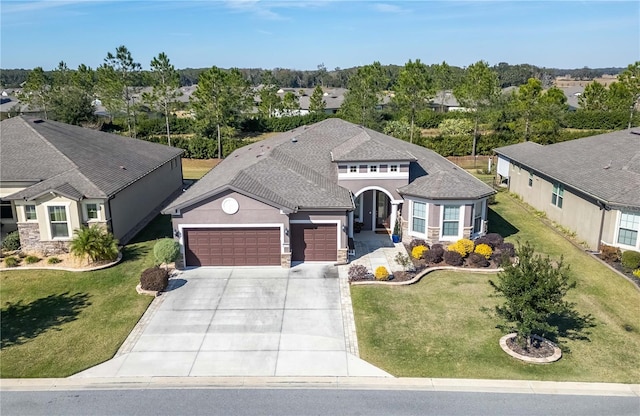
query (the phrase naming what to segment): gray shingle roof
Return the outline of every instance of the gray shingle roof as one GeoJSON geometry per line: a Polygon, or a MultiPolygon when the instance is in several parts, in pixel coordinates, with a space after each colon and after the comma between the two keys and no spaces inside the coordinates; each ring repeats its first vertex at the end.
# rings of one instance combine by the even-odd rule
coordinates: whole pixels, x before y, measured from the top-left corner
{"type": "Polygon", "coordinates": [[[2,121],[0,125],[0,177],[3,182],[19,181],[30,181],[38,183],[5,199],[33,198],[44,192],[57,189],[69,193],[69,197],[102,198],[111,196],[162,165],[181,154],[182,150],[162,145],[53,121],[44,121],[20,116],[2,121]]]}
{"type": "Polygon", "coordinates": [[[543,146],[528,142],[497,148],[495,152],[582,192],[595,197],[614,206],[631,207],[640,207],[640,135],[632,133],[632,129],[609,133],[543,146]]]}
{"type": "Polygon", "coordinates": [[[227,189],[231,189],[248,195],[279,208],[289,210],[321,208],[348,209],[353,207],[350,191],[338,185],[336,160],[353,161],[371,161],[398,160],[411,161],[411,184],[398,191],[410,195],[435,199],[473,199],[495,193],[491,188],[431,150],[411,144],[333,117],[310,126],[304,126],[236,150],[166,208],[163,212],[170,213],[175,209],[185,208],[227,189]]]}

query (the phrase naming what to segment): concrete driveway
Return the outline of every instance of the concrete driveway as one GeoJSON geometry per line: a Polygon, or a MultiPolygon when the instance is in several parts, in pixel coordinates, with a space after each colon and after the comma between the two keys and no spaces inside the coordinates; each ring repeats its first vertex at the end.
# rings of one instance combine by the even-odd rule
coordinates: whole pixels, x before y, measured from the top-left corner
{"type": "Polygon", "coordinates": [[[272,268],[201,268],[188,270],[171,279],[169,290],[156,299],[113,359],[77,374],[73,377],[191,376],[390,376],[383,371],[361,360],[355,355],[357,351],[350,300],[346,301],[344,293],[342,299],[337,267],[317,264],[302,264],[290,269],[272,268]]]}

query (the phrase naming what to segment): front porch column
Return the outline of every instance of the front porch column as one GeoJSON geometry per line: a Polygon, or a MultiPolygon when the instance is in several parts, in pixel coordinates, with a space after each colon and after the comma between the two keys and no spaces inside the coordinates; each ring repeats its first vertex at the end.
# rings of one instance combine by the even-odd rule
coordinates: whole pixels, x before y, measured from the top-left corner
{"type": "Polygon", "coordinates": [[[348,214],[348,236],[349,238],[353,238],[353,236],[354,230],[353,232],[354,224],[354,213],[353,211],[349,211],[348,214]]]}
{"type": "Polygon", "coordinates": [[[391,215],[390,222],[391,234],[393,234],[395,229],[395,225],[397,220],[397,210],[398,206],[396,203],[392,203],[391,208],[391,215]]]}

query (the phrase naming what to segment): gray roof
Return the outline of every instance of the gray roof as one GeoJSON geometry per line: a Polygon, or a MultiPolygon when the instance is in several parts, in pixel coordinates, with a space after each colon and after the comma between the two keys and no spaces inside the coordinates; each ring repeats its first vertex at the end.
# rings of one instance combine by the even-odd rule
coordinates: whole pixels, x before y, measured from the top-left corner
{"type": "Polygon", "coordinates": [[[393,160],[411,161],[410,185],[397,191],[424,198],[439,199],[474,199],[493,194],[494,190],[431,150],[411,144],[336,118],[331,118],[312,125],[298,128],[236,150],[166,208],[163,212],[167,213],[193,205],[228,189],[242,193],[289,212],[301,209],[353,209],[353,203],[350,191],[338,185],[336,155],[343,161],[384,161],[386,156],[393,160]],[[370,149],[378,149],[381,153],[372,153],[370,149]]]}
{"type": "Polygon", "coordinates": [[[134,182],[182,153],[180,149],[48,120],[46,121],[19,116],[0,122],[0,177],[3,182],[34,182],[35,184],[5,199],[33,199],[49,191],[54,191],[74,199],[110,197],[134,182]]]}
{"type": "Polygon", "coordinates": [[[601,200],[615,207],[640,207],[640,134],[628,129],[544,146],[528,142],[497,148],[495,152],[568,186],[601,200]]]}

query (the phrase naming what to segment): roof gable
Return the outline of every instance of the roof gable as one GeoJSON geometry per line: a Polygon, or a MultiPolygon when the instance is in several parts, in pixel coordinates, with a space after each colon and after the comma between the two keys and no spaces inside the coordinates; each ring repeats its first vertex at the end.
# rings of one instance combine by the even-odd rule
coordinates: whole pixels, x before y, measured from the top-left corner
{"type": "Polygon", "coordinates": [[[181,154],[182,150],[162,145],[57,122],[31,119],[22,116],[6,120],[0,123],[2,152],[2,168],[1,172],[3,181],[46,181],[64,173],[69,181],[69,185],[83,192],[92,192],[84,197],[103,197],[112,195],[165,163],[181,154]]]}
{"type": "Polygon", "coordinates": [[[544,146],[531,143],[523,143],[497,148],[495,152],[577,190],[614,205],[640,207],[640,135],[628,129],[544,146]]]}

